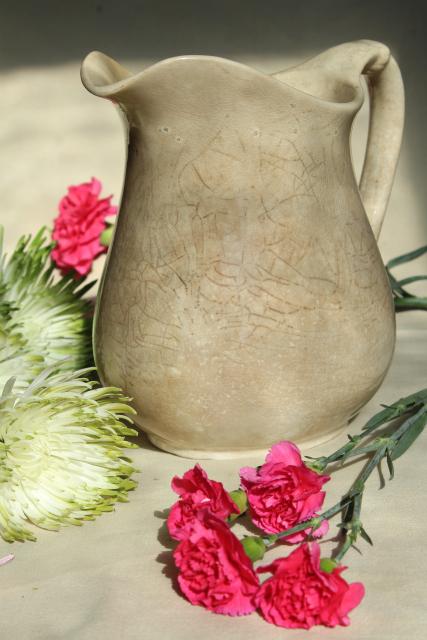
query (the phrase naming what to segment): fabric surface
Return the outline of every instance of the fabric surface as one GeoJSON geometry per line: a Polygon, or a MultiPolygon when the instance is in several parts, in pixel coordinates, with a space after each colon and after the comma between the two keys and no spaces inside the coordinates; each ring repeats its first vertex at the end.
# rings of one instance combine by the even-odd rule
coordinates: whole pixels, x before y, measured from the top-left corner
{"type": "MultiPolygon", "coordinates": [[[[424,550],[427,519],[424,505],[427,434],[423,434],[415,447],[396,462],[394,479],[389,483],[387,468],[383,469],[386,485],[380,492],[378,473],[372,475],[364,501],[362,515],[364,524],[374,543],[374,549],[362,540],[358,545],[362,555],[351,549],[345,558],[349,568],[345,575],[347,581],[362,581],[366,588],[366,597],[352,614],[350,628],[315,628],[311,632],[282,630],[267,624],[256,614],[241,619],[213,614],[201,608],[192,606],[174,590],[171,580],[170,544],[164,530],[162,512],[176,499],[170,488],[171,477],[193,466],[194,462],[156,450],[141,437],[141,448],[132,454],[140,470],[138,488],[130,494],[130,503],[119,505],[115,511],[83,526],[67,528],[56,534],[37,530],[38,542],[12,545],[0,543],[0,556],[13,550],[16,559],[0,569],[1,612],[0,617],[0,637],[24,640],[87,640],[140,639],[209,640],[217,638],[239,640],[250,637],[273,639],[323,638],[368,640],[413,638],[424,638],[427,630],[427,613],[425,607],[425,577],[427,573],[427,557],[424,550]]],[[[385,383],[348,429],[354,434],[379,407],[379,403],[387,403],[427,385],[427,330],[400,330],[395,358],[385,383]]],[[[210,477],[221,480],[229,491],[237,486],[239,466],[260,464],[261,460],[252,457],[235,461],[201,461],[210,477]]],[[[337,471],[328,485],[325,506],[332,505],[348,487],[361,465],[359,461],[337,471]]],[[[333,450],[346,441],[346,434],[308,452],[315,455],[333,450]]],[[[274,550],[266,558],[280,554],[274,550]]],[[[333,520],[330,532],[336,530],[333,520]]]]}
{"type": "MultiPolygon", "coordinates": [[[[190,605],[172,588],[170,555],[161,512],[176,499],[170,488],[170,479],[195,463],[155,450],[141,437],[141,448],[132,455],[141,470],[138,489],[130,494],[130,502],[80,528],[73,527],[54,533],[37,530],[38,542],[9,545],[0,541],[0,558],[13,550],[16,560],[0,568],[0,638],[11,640],[134,640],[246,639],[311,638],[412,640],[427,637],[427,616],[424,591],[427,562],[424,546],[427,519],[424,503],[427,437],[425,433],[414,448],[396,462],[396,477],[380,492],[378,474],[372,476],[363,506],[363,523],[376,544],[372,550],[362,539],[359,545],[362,555],[350,550],[346,559],[350,566],[345,579],[365,583],[367,597],[351,615],[352,625],[348,628],[285,631],[266,624],[257,614],[241,619],[219,616],[190,605]]],[[[104,195],[115,194],[114,204],[119,202],[125,158],[124,139],[118,117],[109,103],[90,96],[81,86],[77,64],[27,69],[1,74],[0,193],[2,200],[0,223],[6,227],[6,248],[10,251],[21,233],[33,233],[43,224],[52,225],[58,202],[69,186],[97,177],[104,183],[104,195]]],[[[398,316],[399,333],[395,359],[386,381],[373,400],[349,427],[351,434],[358,431],[366,419],[379,409],[379,403],[389,402],[427,385],[427,314],[411,313],[398,316]]],[[[425,243],[424,210],[415,193],[408,153],[404,149],[380,244],[385,259],[425,243]]],[[[263,462],[256,457],[232,461],[202,461],[210,477],[222,481],[229,490],[237,487],[239,467],[263,462]]],[[[356,462],[336,472],[327,487],[326,508],[345,492],[361,464],[356,462]]],[[[267,71],[288,67],[290,60],[257,60],[254,65],[267,71]]],[[[315,456],[336,448],[346,441],[346,434],[308,453],[315,456]]],[[[356,136],[356,160],[360,166],[363,155],[363,137],[356,136]]],[[[402,270],[402,276],[423,271],[421,261],[402,270]]],[[[129,65],[134,71],[145,67],[147,60],[129,65]]],[[[366,127],[367,109],[360,122],[366,127]]],[[[101,260],[94,275],[101,272],[101,260]]]]}

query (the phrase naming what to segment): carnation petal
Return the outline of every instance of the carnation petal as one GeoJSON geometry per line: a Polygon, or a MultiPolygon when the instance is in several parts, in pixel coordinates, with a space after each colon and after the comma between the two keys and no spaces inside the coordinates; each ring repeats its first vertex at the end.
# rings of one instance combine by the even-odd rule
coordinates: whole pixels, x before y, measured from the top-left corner
{"type": "Polygon", "coordinates": [[[97,178],[93,177],[92,178],[90,184],[89,182],[90,190],[90,191],[93,195],[98,196],[102,189],[102,184],[97,178]]]}
{"type": "Polygon", "coordinates": [[[355,582],[350,584],[348,589],[345,593],[342,599],[341,604],[341,609],[342,613],[346,615],[353,609],[359,605],[363,598],[365,594],[365,588],[363,584],[359,582],[355,582]]]}
{"type": "Polygon", "coordinates": [[[259,581],[241,544],[224,522],[206,510],[199,512],[191,535],[179,543],[173,554],[175,563],[179,571],[178,582],[182,592],[192,604],[202,606],[216,613],[236,616],[251,613],[255,608],[254,598],[259,586],[259,581]]]}
{"type": "Polygon", "coordinates": [[[289,441],[282,441],[272,446],[266,457],[266,463],[280,463],[285,465],[300,466],[303,464],[299,448],[293,443],[289,441]]]}
{"type": "Polygon", "coordinates": [[[249,467],[244,467],[240,469],[239,473],[241,480],[243,484],[256,483],[258,480],[258,473],[256,468],[251,467],[247,466],[249,467]]]}
{"type": "Polygon", "coordinates": [[[320,526],[313,531],[312,529],[308,530],[305,531],[315,538],[320,538],[327,534],[329,530],[329,523],[327,519],[323,520],[320,526]]]}
{"type": "Polygon", "coordinates": [[[301,520],[310,519],[314,514],[323,504],[326,495],[324,491],[319,491],[306,497],[303,501],[303,505],[300,513],[301,517],[301,520]]]}

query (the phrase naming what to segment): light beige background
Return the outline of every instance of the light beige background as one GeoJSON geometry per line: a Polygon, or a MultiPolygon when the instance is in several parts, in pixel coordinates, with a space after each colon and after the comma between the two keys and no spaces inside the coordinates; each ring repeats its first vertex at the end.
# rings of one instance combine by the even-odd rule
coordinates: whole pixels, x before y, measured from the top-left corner
{"type": "MultiPolygon", "coordinates": [[[[407,92],[407,124],[399,169],[380,243],[384,259],[427,243],[426,111],[427,91],[425,80],[425,2],[417,1],[308,0],[304,2],[235,0],[165,2],[159,1],[94,2],[81,0],[65,3],[51,1],[0,4],[0,221],[6,228],[6,245],[10,249],[20,234],[33,232],[42,224],[51,225],[58,201],[68,186],[98,176],[118,203],[123,177],[125,152],[120,120],[111,105],[86,93],[79,81],[79,62],[90,49],[101,49],[137,71],[154,60],[185,53],[224,55],[269,72],[280,69],[338,43],[361,37],[387,42],[401,65],[407,92]]],[[[165,550],[157,537],[161,521],[153,512],[168,506],[174,498],[168,488],[169,478],[193,464],[145,446],[134,455],[141,470],[140,485],[128,504],[81,529],[71,528],[57,534],[41,533],[37,544],[14,545],[15,561],[0,569],[0,638],[31,640],[165,639],[190,640],[198,638],[326,638],[366,640],[424,638],[427,634],[425,606],[425,532],[427,523],[424,505],[426,437],[396,465],[396,479],[379,493],[377,476],[372,479],[365,502],[365,525],[376,543],[373,550],[361,541],[363,556],[350,552],[348,578],[365,582],[368,596],[352,617],[352,626],[348,629],[289,632],[266,625],[256,615],[238,621],[192,608],[173,591],[156,557],[165,550]]],[[[355,432],[379,405],[427,385],[426,314],[411,313],[398,316],[398,352],[386,383],[351,428],[355,432]]],[[[233,489],[238,463],[209,461],[205,465],[209,473],[233,489]]],[[[329,488],[328,504],[345,490],[357,467],[353,466],[337,473],[329,488]]],[[[360,168],[367,122],[366,107],[353,134],[356,171],[360,168]]],[[[421,260],[400,273],[427,271],[427,260],[421,260]]],[[[0,542],[0,556],[11,548],[0,542]]],[[[248,459],[242,463],[259,464],[259,460],[248,459]]],[[[323,448],[341,445],[340,439],[323,448]]]]}

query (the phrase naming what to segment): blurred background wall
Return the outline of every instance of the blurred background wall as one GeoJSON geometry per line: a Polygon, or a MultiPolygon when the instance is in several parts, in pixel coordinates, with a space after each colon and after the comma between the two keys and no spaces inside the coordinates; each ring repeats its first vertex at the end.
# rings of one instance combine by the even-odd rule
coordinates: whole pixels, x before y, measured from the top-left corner
{"type": "MultiPolygon", "coordinates": [[[[162,58],[183,54],[208,54],[228,57],[251,65],[266,72],[279,70],[342,42],[363,38],[381,41],[389,46],[401,66],[407,97],[407,118],[401,159],[380,245],[384,260],[427,243],[427,177],[425,169],[427,142],[426,26],[427,3],[420,0],[188,0],[74,0],[66,3],[60,0],[0,2],[0,221],[6,228],[6,246],[12,246],[18,235],[34,231],[42,222],[50,226],[58,202],[69,184],[76,184],[96,175],[104,184],[106,194],[114,193],[116,203],[120,196],[125,160],[124,138],[119,118],[110,104],[88,94],[80,84],[79,63],[90,50],[99,49],[136,71],[162,58]]],[[[356,171],[361,169],[368,114],[366,106],[358,117],[353,136],[356,171]]],[[[427,270],[427,259],[412,265],[402,272],[427,270]]]]}

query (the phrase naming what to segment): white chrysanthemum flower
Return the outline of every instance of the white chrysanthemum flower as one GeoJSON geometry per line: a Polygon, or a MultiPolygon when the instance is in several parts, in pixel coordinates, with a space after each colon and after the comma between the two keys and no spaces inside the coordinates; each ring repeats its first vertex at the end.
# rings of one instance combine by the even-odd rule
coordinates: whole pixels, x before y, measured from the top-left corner
{"type": "Polygon", "coordinates": [[[15,388],[26,386],[26,382],[34,378],[45,365],[43,356],[33,353],[17,327],[7,314],[0,313],[0,389],[4,387],[5,382],[11,377],[15,377],[19,381],[15,388]]]}
{"type": "Polygon", "coordinates": [[[24,392],[16,393],[13,388],[13,378],[5,386],[0,401],[0,536],[7,541],[34,540],[35,536],[26,526],[28,522],[49,530],[56,530],[63,524],[79,524],[113,508],[114,502],[127,500],[127,492],[137,485],[130,477],[135,470],[130,459],[123,455],[124,448],[136,446],[125,440],[125,436],[136,435],[136,431],[122,422],[132,422],[130,415],[135,413],[118,388],[103,388],[85,377],[91,369],[74,372],[53,372],[51,368],[40,374],[24,392]]]}
{"type": "Polygon", "coordinates": [[[91,365],[91,318],[89,302],[81,298],[93,283],[83,285],[71,275],[54,278],[55,269],[50,259],[52,246],[46,238],[46,232],[43,228],[34,238],[28,237],[21,238],[9,260],[4,256],[1,249],[3,230],[0,226],[0,389],[11,375],[16,376],[16,388],[22,388],[46,367],[56,363],[61,370],[75,370],[91,365]]]}

